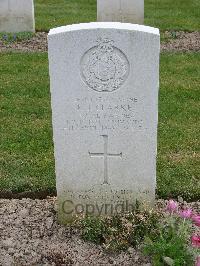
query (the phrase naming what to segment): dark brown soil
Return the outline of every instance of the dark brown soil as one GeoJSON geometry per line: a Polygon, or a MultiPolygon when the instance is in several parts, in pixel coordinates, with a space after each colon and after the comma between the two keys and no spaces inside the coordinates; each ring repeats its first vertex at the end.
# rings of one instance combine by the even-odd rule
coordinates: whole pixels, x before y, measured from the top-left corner
{"type": "Polygon", "coordinates": [[[36,199],[45,199],[49,196],[50,197],[56,196],[56,191],[51,191],[51,192],[47,190],[35,192],[31,191],[20,192],[16,193],[6,190],[0,190],[0,199],[21,199],[25,198],[36,199]]]}
{"type": "MultiPolygon", "coordinates": [[[[189,33],[183,32],[165,32],[164,35],[164,40],[161,44],[161,51],[163,52],[167,51],[180,52],[185,52],[192,51],[199,52],[200,50],[200,32],[193,32],[189,33]]],[[[35,52],[33,51],[42,52],[46,52],[47,50],[47,33],[43,32],[37,32],[33,38],[16,42],[12,42],[6,43],[2,40],[0,40],[0,50],[1,52],[6,51],[11,51],[13,50],[25,52],[35,52]]]]}

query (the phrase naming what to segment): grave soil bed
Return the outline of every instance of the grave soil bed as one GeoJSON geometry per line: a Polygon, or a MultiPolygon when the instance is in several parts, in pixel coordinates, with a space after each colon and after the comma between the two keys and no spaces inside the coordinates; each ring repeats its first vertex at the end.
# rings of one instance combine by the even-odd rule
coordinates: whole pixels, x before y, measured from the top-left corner
{"type": "MultiPolygon", "coordinates": [[[[179,52],[196,51],[196,52],[200,51],[200,32],[196,31],[197,32],[182,32],[184,31],[171,32],[167,31],[163,33],[164,39],[161,43],[161,51],[164,52],[171,52],[169,51],[179,52]]],[[[37,32],[34,37],[24,40],[12,42],[7,42],[7,43],[1,39],[0,40],[0,52],[4,52],[16,50],[16,51],[25,52],[46,52],[47,50],[47,33],[45,32],[37,32]]]]}
{"type": "MultiPolygon", "coordinates": [[[[131,247],[127,252],[113,253],[108,253],[100,246],[83,241],[80,236],[80,232],[75,228],[58,225],[56,215],[56,197],[52,198],[48,198],[43,200],[21,199],[23,200],[14,199],[10,200],[6,199],[0,199],[0,265],[4,266],[9,265],[94,265],[136,265],[151,266],[150,259],[143,256],[139,250],[135,250],[131,247]]],[[[200,210],[200,202],[194,202],[187,205],[198,211],[200,210]]],[[[160,199],[157,203],[159,207],[164,205],[164,201],[160,199]]]]}
{"type": "Polygon", "coordinates": [[[62,226],[57,224],[55,198],[49,198],[44,200],[38,200],[24,199],[20,200],[14,199],[10,200],[2,199],[0,201],[0,265],[4,266],[9,265],[83,265],[146,265],[150,266],[149,259],[142,256],[140,252],[130,248],[129,252],[123,252],[112,254],[107,252],[100,246],[83,241],[80,237],[80,232],[76,229],[62,226]]]}

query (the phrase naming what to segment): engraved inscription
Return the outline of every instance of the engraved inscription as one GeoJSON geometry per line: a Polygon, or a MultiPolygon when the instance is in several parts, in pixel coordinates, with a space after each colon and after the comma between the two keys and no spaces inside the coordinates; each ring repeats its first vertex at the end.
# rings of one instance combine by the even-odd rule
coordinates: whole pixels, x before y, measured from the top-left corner
{"type": "Polygon", "coordinates": [[[89,152],[90,157],[103,157],[104,159],[104,180],[103,184],[109,184],[108,179],[108,157],[118,157],[122,158],[122,152],[118,154],[108,153],[108,135],[102,135],[102,136],[104,140],[104,152],[102,153],[93,153],[89,152]]]}
{"type": "Polygon", "coordinates": [[[83,98],[79,98],[71,99],[65,103],[67,104],[65,105],[70,106],[70,113],[69,111],[68,116],[64,121],[64,126],[62,129],[69,132],[78,131],[91,131],[102,132],[102,135],[109,131],[116,130],[123,130],[121,131],[130,130],[135,131],[144,129],[144,118],[141,114],[140,108],[142,100],[135,97],[116,97],[118,98],[110,97],[85,97],[83,98]],[[70,114],[78,114],[75,116],[71,117],[70,114]]]}
{"type": "Polygon", "coordinates": [[[107,39],[102,39],[98,41],[98,45],[92,48],[86,52],[83,56],[81,60],[81,75],[86,84],[92,89],[99,92],[111,92],[116,90],[120,88],[127,78],[129,73],[129,68],[130,68],[128,60],[124,53],[113,45],[114,41],[107,39]]]}
{"type": "Polygon", "coordinates": [[[105,192],[104,194],[102,190],[101,193],[98,193],[99,191],[95,189],[93,189],[78,191],[74,192],[70,190],[66,190],[62,193],[68,196],[67,197],[75,201],[80,200],[92,200],[93,198],[93,196],[94,192],[97,200],[97,197],[99,201],[104,201],[108,200],[112,203],[113,201],[117,202],[120,201],[124,201],[122,200],[127,199],[131,200],[134,193],[135,194],[143,194],[147,195],[151,193],[151,191],[146,187],[147,188],[143,187],[144,188],[139,188],[135,190],[129,189],[124,189],[118,190],[111,188],[109,188],[109,194],[105,192]]]}

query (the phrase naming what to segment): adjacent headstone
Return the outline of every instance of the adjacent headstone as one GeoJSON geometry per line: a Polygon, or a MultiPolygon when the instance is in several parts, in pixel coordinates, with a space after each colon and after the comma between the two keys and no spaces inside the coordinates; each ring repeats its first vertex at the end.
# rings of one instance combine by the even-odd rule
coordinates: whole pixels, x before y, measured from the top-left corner
{"type": "Polygon", "coordinates": [[[0,0],[0,32],[12,32],[10,33],[19,32],[33,32],[35,31],[34,10],[33,0],[0,0]]]}
{"type": "Polygon", "coordinates": [[[97,21],[102,22],[121,22],[139,24],[144,24],[144,0],[97,0],[97,21]]]}
{"type": "Polygon", "coordinates": [[[132,209],[136,201],[147,204],[152,204],[155,196],[156,174],[156,158],[157,136],[158,107],[159,67],[159,45],[160,41],[159,30],[154,28],[130,24],[116,23],[90,23],[74,25],[52,29],[48,35],[53,127],[55,151],[57,190],[59,209],[59,220],[63,223],[67,222],[75,215],[79,213],[85,213],[97,215],[108,215],[132,209]]]}

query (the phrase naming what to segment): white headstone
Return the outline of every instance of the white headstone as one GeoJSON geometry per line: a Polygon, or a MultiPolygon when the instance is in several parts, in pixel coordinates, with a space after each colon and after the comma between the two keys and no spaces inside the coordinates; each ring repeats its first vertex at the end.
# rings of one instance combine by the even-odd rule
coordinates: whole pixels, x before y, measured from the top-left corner
{"type": "Polygon", "coordinates": [[[19,32],[33,32],[35,31],[34,10],[33,0],[0,0],[0,32],[12,32],[10,33],[19,32]]]}
{"type": "Polygon", "coordinates": [[[71,216],[83,211],[92,214],[111,214],[131,208],[131,204],[135,204],[136,200],[150,204],[154,201],[156,180],[156,160],[158,104],[159,70],[159,49],[160,43],[159,30],[154,28],[130,24],[116,23],[91,23],[74,25],[52,29],[48,35],[53,127],[56,168],[57,190],[59,206],[59,218],[62,223],[71,220],[71,216]]]}
{"type": "Polygon", "coordinates": [[[144,24],[144,0],[97,0],[97,21],[102,22],[111,22],[109,21],[117,22],[121,22],[139,24],[144,24]]]}

